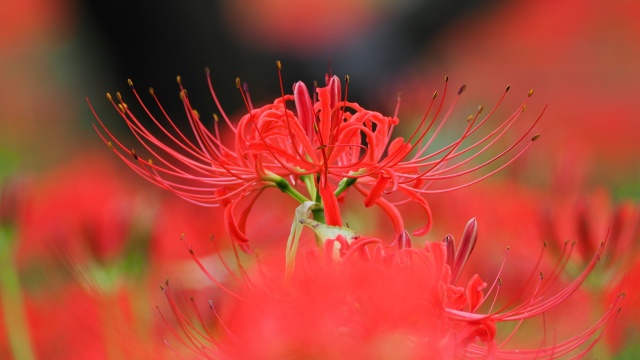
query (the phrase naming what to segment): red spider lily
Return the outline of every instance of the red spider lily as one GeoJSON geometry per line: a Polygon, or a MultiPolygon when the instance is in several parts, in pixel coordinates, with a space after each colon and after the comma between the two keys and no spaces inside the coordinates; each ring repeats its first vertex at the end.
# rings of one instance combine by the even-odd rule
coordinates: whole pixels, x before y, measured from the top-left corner
{"type": "MultiPolygon", "coordinates": [[[[435,52],[449,73],[473,83],[489,85],[509,79],[516,86],[534,86],[549,98],[563,100],[554,102],[552,113],[545,115],[545,120],[538,131],[545,134],[545,141],[531,158],[547,165],[549,160],[575,146],[579,147],[583,157],[595,165],[594,170],[611,184],[616,184],[611,180],[624,180],[628,177],[634,178],[638,175],[637,156],[640,151],[637,138],[639,131],[636,110],[636,95],[640,90],[640,73],[637,65],[640,61],[640,25],[636,16],[640,11],[640,3],[633,1],[618,1],[611,3],[594,0],[571,0],[556,4],[548,3],[532,5],[529,1],[509,1],[496,7],[484,16],[460,22],[444,31],[437,47],[425,46],[418,62],[427,66],[412,68],[396,77],[408,95],[403,99],[405,108],[416,108],[416,114],[422,110],[422,99],[418,97],[412,107],[412,95],[423,91],[428,93],[431,88],[423,87],[425,75],[434,79],[442,70],[431,61],[435,52]]],[[[544,165],[535,168],[536,175],[544,170],[544,165]]]]}
{"type": "Polygon", "coordinates": [[[112,170],[109,160],[102,155],[84,154],[66,164],[61,164],[53,171],[44,173],[35,181],[28,181],[18,176],[0,184],[0,350],[0,359],[54,358],[75,359],[85,358],[100,359],[126,358],[145,359],[162,359],[167,349],[157,349],[150,340],[160,325],[145,312],[149,293],[143,276],[149,272],[146,240],[149,223],[155,218],[152,210],[136,211],[149,204],[139,196],[134,196],[130,185],[108,175],[112,170]],[[87,164],[102,164],[99,168],[87,172],[87,164]]]}
{"type": "Polygon", "coordinates": [[[132,91],[145,112],[161,130],[162,139],[145,128],[119,94],[116,101],[108,94],[109,99],[137,138],[154,158],[147,161],[116,139],[94,112],[99,124],[95,128],[106,143],[137,172],[150,181],[194,203],[211,206],[225,205],[225,224],[236,241],[246,245],[245,224],[251,205],[237,220],[233,210],[239,199],[249,196],[252,204],[266,187],[277,187],[300,202],[312,201],[323,204],[325,210],[314,213],[315,218],[330,225],[343,225],[337,198],[352,186],[365,197],[364,206],[379,205],[393,222],[397,238],[405,228],[396,206],[406,201],[416,201],[426,212],[427,224],[413,233],[417,236],[425,235],[431,227],[431,210],[421,195],[450,191],[471,185],[502,169],[523,153],[538,136],[528,141],[529,135],[539,118],[514,142],[487,160],[480,160],[480,155],[495,147],[524,111],[532,90],[519,108],[500,125],[484,134],[480,134],[508,92],[509,86],[492,110],[482,117],[482,107],[468,119],[462,135],[455,141],[436,150],[431,150],[434,140],[448,120],[465,86],[461,87],[451,105],[446,108],[443,95],[440,100],[435,92],[423,117],[408,139],[392,138],[393,129],[400,122],[396,115],[389,117],[347,101],[349,77],[343,94],[340,79],[327,74],[325,87],[316,88],[312,97],[303,82],[294,83],[292,96],[283,94],[271,104],[257,108],[250,102],[248,94],[238,78],[237,83],[249,111],[235,125],[226,115],[218,102],[207,71],[211,93],[224,120],[235,136],[233,147],[225,145],[219,131],[217,117],[212,130],[206,127],[192,106],[180,80],[181,98],[194,136],[190,137],[177,128],[164,111],[152,89],[151,94],[169,125],[163,125],[144,104],[130,80],[132,91]],[[465,175],[474,173],[490,164],[498,164],[494,170],[465,180],[465,175]],[[461,184],[436,186],[455,178],[462,178],[461,184]],[[391,200],[386,197],[391,193],[401,194],[405,199],[391,200]],[[299,191],[306,188],[307,197],[299,191]]]}
{"type": "Polygon", "coordinates": [[[507,301],[498,301],[502,282],[498,276],[490,287],[477,275],[462,283],[457,279],[477,239],[477,225],[474,218],[466,226],[460,246],[456,249],[450,235],[441,243],[429,241],[423,249],[412,247],[409,235],[405,232],[397,241],[397,246],[387,246],[379,239],[364,237],[353,240],[341,236],[325,241],[323,247],[305,253],[294,276],[283,283],[279,260],[271,263],[263,258],[253,270],[240,269],[240,275],[234,274],[223,260],[231,280],[223,282],[208,271],[192,250],[188,249],[199,267],[223,290],[222,311],[210,301],[211,317],[205,318],[192,298],[197,321],[178,308],[177,300],[168,283],[163,288],[180,329],[172,330],[179,342],[171,346],[178,352],[184,347],[205,358],[280,358],[301,357],[369,359],[414,358],[454,359],[458,358],[547,359],[570,355],[580,357],[590,350],[617,315],[622,296],[618,296],[608,310],[588,329],[570,338],[529,349],[512,350],[509,346],[526,320],[537,318],[560,305],[574,293],[597,264],[603,247],[598,250],[582,274],[559,291],[554,289],[566,260],[562,258],[552,272],[542,275],[536,266],[527,279],[521,279],[522,290],[517,297],[507,301]]]}
{"type": "MultiPolygon", "coordinates": [[[[51,254],[57,250],[77,260],[94,260],[102,264],[109,263],[121,257],[127,251],[127,241],[133,237],[134,226],[140,226],[140,230],[149,225],[137,220],[134,215],[136,206],[140,209],[143,202],[135,198],[129,185],[110,176],[113,170],[103,155],[86,154],[62,166],[42,178],[37,189],[32,190],[27,208],[18,225],[20,229],[19,258],[52,258],[51,254]],[[87,163],[101,163],[101,168],[89,172],[85,171],[87,163]]],[[[149,220],[153,217],[150,213],[149,220]]]]}
{"type": "MultiPolygon", "coordinates": [[[[143,292],[133,294],[122,289],[109,295],[103,293],[88,291],[86,287],[76,283],[56,284],[49,283],[47,288],[40,289],[37,293],[25,293],[24,304],[27,315],[27,325],[34,359],[169,359],[169,349],[158,348],[155,340],[160,332],[162,325],[146,313],[140,313],[137,302],[147,304],[149,293],[143,292]]],[[[0,359],[27,359],[15,353],[11,354],[8,343],[16,329],[5,325],[3,320],[0,329],[0,359]]],[[[12,316],[0,313],[0,321],[12,316]]],[[[29,347],[29,343],[20,343],[21,347],[29,347]]]]}
{"type": "Polygon", "coordinates": [[[603,259],[605,266],[610,267],[613,273],[617,273],[620,269],[624,270],[629,266],[637,252],[636,242],[640,236],[640,210],[630,200],[614,205],[607,190],[600,188],[577,201],[565,201],[544,212],[542,219],[548,238],[557,243],[561,243],[569,239],[580,239],[581,241],[576,244],[583,262],[588,261],[589,254],[597,247],[600,239],[610,230],[609,240],[611,251],[603,259]]]}

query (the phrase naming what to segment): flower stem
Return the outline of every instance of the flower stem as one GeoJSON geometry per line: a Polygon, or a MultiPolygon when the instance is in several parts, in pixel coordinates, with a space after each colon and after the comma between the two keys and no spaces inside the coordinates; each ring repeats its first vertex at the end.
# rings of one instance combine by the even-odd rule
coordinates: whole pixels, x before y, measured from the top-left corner
{"type": "Polygon", "coordinates": [[[15,359],[33,359],[35,358],[31,344],[27,322],[22,291],[14,257],[13,238],[13,232],[6,228],[0,228],[0,300],[4,317],[4,323],[7,331],[8,341],[12,354],[15,359]]]}
{"type": "Polygon", "coordinates": [[[355,178],[344,178],[339,182],[338,187],[335,192],[335,196],[338,196],[347,189],[354,184],[355,184],[358,178],[354,177],[355,178]]]}
{"type": "Polygon", "coordinates": [[[301,176],[301,178],[305,185],[307,189],[308,194],[309,194],[311,199],[315,198],[317,193],[317,189],[314,180],[314,175],[312,174],[308,174],[310,175],[305,175],[301,176]]]}
{"type": "Polygon", "coordinates": [[[297,200],[301,203],[303,203],[310,200],[303,195],[290,185],[288,181],[281,177],[277,177],[279,178],[271,180],[281,191],[288,194],[292,197],[297,200]]]}
{"type": "MultiPolygon", "coordinates": [[[[320,206],[320,207],[312,209],[312,215],[314,220],[322,224],[326,224],[326,219],[324,210],[324,206],[320,206]]],[[[315,201],[318,204],[322,205],[323,201],[320,195],[320,191],[316,192],[315,201]]],[[[322,245],[316,235],[316,241],[317,245],[321,246],[322,245]]]]}
{"type": "MultiPolygon", "coordinates": [[[[318,208],[320,209],[316,209],[312,210],[312,215],[314,220],[322,224],[326,224],[326,220],[324,212],[324,208],[318,208]]],[[[316,235],[316,245],[320,247],[323,244],[321,240],[316,235]]]]}

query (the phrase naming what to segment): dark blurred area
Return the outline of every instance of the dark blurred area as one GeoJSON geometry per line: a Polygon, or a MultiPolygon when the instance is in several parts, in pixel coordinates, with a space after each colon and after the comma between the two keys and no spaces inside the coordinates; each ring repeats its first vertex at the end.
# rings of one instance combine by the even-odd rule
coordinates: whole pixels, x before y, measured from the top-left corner
{"type": "MultiPolygon", "coordinates": [[[[497,2],[493,0],[475,1],[358,1],[355,6],[347,6],[348,2],[330,1],[320,7],[330,8],[324,12],[277,15],[288,10],[282,1],[266,1],[272,13],[261,13],[262,7],[251,6],[254,1],[200,1],[187,2],[127,1],[87,1],[82,4],[84,36],[90,47],[103,47],[95,51],[107,54],[114,84],[101,84],[112,91],[126,89],[126,79],[131,78],[140,90],[152,85],[161,97],[178,93],[174,77],[180,74],[193,102],[207,106],[212,104],[204,75],[205,66],[211,69],[213,82],[223,105],[231,113],[244,107],[242,100],[235,88],[235,78],[239,77],[250,86],[251,95],[256,103],[269,101],[280,92],[275,61],[282,60],[285,91],[297,80],[322,82],[330,61],[332,72],[342,77],[347,73],[351,78],[351,99],[365,106],[376,106],[371,100],[365,100],[366,90],[378,87],[408,64],[428,46],[452,20],[469,13],[487,10],[497,2]],[[290,23],[281,28],[279,24],[257,23],[252,19],[268,17],[290,23]],[[352,26],[339,27],[346,22],[355,22],[352,26]],[[295,39],[290,32],[298,32],[295,39]]],[[[308,6],[310,12],[319,5],[307,0],[290,4],[297,8],[308,6]]],[[[165,101],[163,105],[180,110],[180,102],[165,101]]]]}

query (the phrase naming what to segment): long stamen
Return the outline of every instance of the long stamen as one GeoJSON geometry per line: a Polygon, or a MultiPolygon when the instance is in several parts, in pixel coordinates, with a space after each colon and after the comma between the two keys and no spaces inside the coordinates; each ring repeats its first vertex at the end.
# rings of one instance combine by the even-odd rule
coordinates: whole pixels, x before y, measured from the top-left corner
{"type": "MultiPolygon", "coordinates": [[[[300,99],[301,113],[305,116],[305,120],[304,120],[299,117],[299,120],[304,121],[303,125],[303,129],[307,135],[309,141],[311,145],[313,144],[312,139],[311,129],[305,128],[311,125],[305,123],[315,118],[315,116],[309,104],[305,103],[308,97],[308,93],[304,84],[300,85],[300,82],[297,87],[294,84],[294,100],[300,99]],[[306,120],[307,116],[310,120],[306,120]],[[301,99],[301,98],[305,97],[305,99],[301,99]]],[[[285,118],[289,134],[289,139],[291,142],[291,146],[300,160],[308,165],[313,166],[313,163],[309,162],[306,157],[300,151],[296,142],[296,138],[293,133],[292,126],[286,105],[284,89],[282,78],[282,65],[279,59],[276,63],[278,70],[278,75],[285,118]]],[[[296,107],[300,103],[296,100],[296,107]]],[[[309,153],[314,154],[311,150],[309,153]]]]}
{"type": "Polygon", "coordinates": [[[239,90],[248,112],[251,113],[252,109],[252,105],[250,103],[242,85],[241,79],[238,76],[235,81],[236,85],[236,88],[239,90]]]}
{"type": "Polygon", "coordinates": [[[221,105],[213,88],[213,87],[210,74],[210,69],[207,67],[205,70],[208,85],[210,92],[219,111],[225,121],[229,127],[235,134],[237,128],[233,125],[223,109],[221,105]]]}

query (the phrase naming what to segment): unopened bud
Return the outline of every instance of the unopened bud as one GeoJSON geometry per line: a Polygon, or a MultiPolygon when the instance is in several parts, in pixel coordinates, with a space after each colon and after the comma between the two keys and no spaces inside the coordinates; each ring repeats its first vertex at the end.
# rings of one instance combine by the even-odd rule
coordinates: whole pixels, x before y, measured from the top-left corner
{"type": "Polygon", "coordinates": [[[410,248],[412,247],[411,240],[409,233],[405,229],[398,237],[398,245],[399,249],[410,248]]]}

